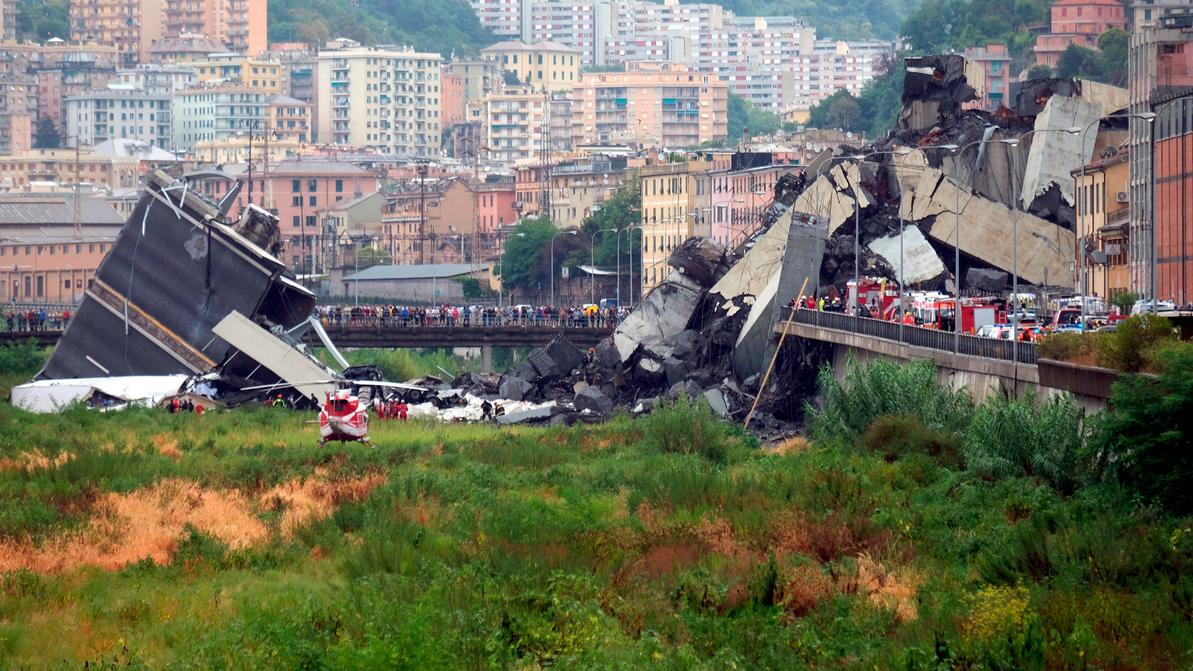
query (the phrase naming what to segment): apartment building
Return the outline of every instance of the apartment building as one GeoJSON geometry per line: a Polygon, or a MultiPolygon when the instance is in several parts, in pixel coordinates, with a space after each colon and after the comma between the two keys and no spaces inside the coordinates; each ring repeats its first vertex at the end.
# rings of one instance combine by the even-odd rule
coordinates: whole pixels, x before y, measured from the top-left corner
{"type": "Polygon", "coordinates": [[[964,52],[965,60],[979,64],[982,68],[984,76],[983,95],[981,99],[964,105],[969,108],[975,108],[993,112],[1010,99],[1010,83],[1013,77],[1011,70],[1011,57],[1006,45],[993,43],[982,46],[967,48],[964,52]]]}
{"type": "Polygon", "coordinates": [[[1050,10],[1050,32],[1037,36],[1035,45],[1036,63],[1055,68],[1058,64],[1061,56],[1071,44],[1097,50],[1098,36],[1111,28],[1124,29],[1126,25],[1125,8],[1121,0],[1056,0],[1050,10]]]}
{"type": "Polygon", "coordinates": [[[501,42],[481,50],[481,57],[501,67],[502,71],[516,77],[518,82],[535,90],[553,92],[570,90],[580,81],[581,56],[578,51],[562,43],[542,41],[529,44],[514,40],[501,42]]]}
{"type": "Polygon", "coordinates": [[[383,208],[380,247],[386,250],[395,265],[430,264],[471,260],[477,247],[478,219],[478,203],[476,187],[471,181],[459,177],[428,181],[423,189],[416,183],[406,183],[396,192],[388,195],[386,204],[383,208]]]}
{"type": "Polygon", "coordinates": [[[692,146],[726,136],[728,96],[726,83],[714,74],[694,70],[684,65],[672,63],[628,63],[625,72],[584,73],[580,85],[572,91],[572,141],[582,144],[615,142],[643,146],[678,148],[692,146]]]}
{"type": "Polygon", "coordinates": [[[524,17],[529,16],[529,10],[532,0],[468,0],[482,26],[499,36],[517,36],[523,34],[523,27],[524,17]]]}
{"type": "Polygon", "coordinates": [[[204,35],[184,34],[176,36],[163,38],[149,48],[149,62],[163,64],[169,64],[201,60],[214,53],[227,53],[229,49],[228,45],[204,35]]]}
{"type": "Polygon", "coordinates": [[[487,156],[495,162],[509,164],[541,159],[547,132],[549,128],[550,100],[549,96],[526,87],[507,87],[503,92],[486,96],[484,100],[484,114],[485,144],[488,148],[487,156]]]}
{"type": "Polygon", "coordinates": [[[164,4],[164,35],[170,37],[189,35],[203,35],[225,44],[230,51],[255,57],[267,49],[268,0],[162,0],[164,4]]]}
{"type": "Polygon", "coordinates": [[[70,38],[72,42],[101,44],[115,47],[120,54],[123,64],[129,65],[149,59],[149,49],[165,36],[163,20],[169,0],[71,0],[70,5],[70,38]]]}
{"type": "Polygon", "coordinates": [[[1077,240],[1085,240],[1087,250],[1083,261],[1079,241],[1074,263],[1077,268],[1084,269],[1084,279],[1079,275],[1079,288],[1084,287],[1086,295],[1100,296],[1108,303],[1117,294],[1126,292],[1131,284],[1128,264],[1129,208],[1127,201],[1128,157],[1126,151],[1119,151],[1072,172],[1077,196],[1075,206],[1077,240]]]}
{"type": "Polygon", "coordinates": [[[351,48],[321,52],[318,56],[314,80],[315,102],[313,108],[317,142],[373,148],[383,152],[422,157],[438,156],[441,140],[440,55],[406,50],[371,48],[351,48]]]}
{"type": "Polygon", "coordinates": [[[478,233],[485,235],[496,233],[513,224],[519,218],[514,206],[516,193],[514,181],[510,179],[498,179],[498,180],[482,182],[477,188],[478,206],[478,233]]]}
{"type": "Polygon", "coordinates": [[[37,113],[36,81],[22,78],[2,78],[0,82],[0,155],[18,154],[32,147],[34,123],[37,113]]]}
{"type": "Polygon", "coordinates": [[[210,54],[204,59],[177,64],[181,67],[193,70],[195,80],[200,83],[227,83],[258,90],[268,95],[277,95],[283,93],[282,66],[280,62],[250,58],[234,53],[210,54]]]}
{"type": "Polygon", "coordinates": [[[553,166],[550,173],[550,200],[552,221],[557,228],[564,229],[578,226],[616,192],[627,173],[627,160],[623,157],[614,158],[597,156],[586,159],[568,162],[553,166]]]}
{"type": "Polygon", "coordinates": [[[284,95],[276,95],[268,98],[268,116],[266,128],[268,129],[271,141],[276,140],[288,140],[301,144],[311,141],[310,104],[284,95]]]}
{"type": "Polygon", "coordinates": [[[135,140],[164,149],[169,149],[172,143],[171,110],[172,96],[168,93],[153,93],[137,90],[103,89],[75,96],[67,97],[64,102],[67,133],[72,144],[77,141],[79,145],[91,147],[105,141],[119,138],[135,140]]]}
{"type": "Polygon", "coordinates": [[[125,220],[101,198],[68,194],[5,194],[0,197],[0,302],[74,303],[81,299],[102,260],[114,243],[125,220]],[[76,227],[75,197],[80,199],[76,227]]]}
{"type": "Polygon", "coordinates": [[[1153,221],[1152,192],[1154,156],[1153,144],[1160,133],[1159,119],[1150,121],[1140,116],[1159,112],[1154,103],[1182,93],[1193,87],[1193,7],[1186,5],[1187,14],[1179,14],[1167,3],[1157,2],[1147,10],[1137,9],[1134,16],[1153,16],[1153,23],[1138,27],[1131,33],[1128,86],[1130,103],[1129,110],[1129,151],[1130,179],[1128,196],[1130,209],[1129,252],[1131,276],[1131,290],[1146,297],[1151,297],[1152,225],[1153,221]]]}
{"type": "Polygon", "coordinates": [[[190,68],[150,63],[152,64],[140,64],[134,68],[116,70],[110,79],[109,87],[136,90],[151,94],[169,94],[194,86],[196,80],[194,71],[190,68]]]}
{"type": "Polygon", "coordinates": [[[190,152],[199,141],[225,139],[239,134],[264,133],[268,119],[269,96],[257,89],[231,85],[198,87],[178,91],[173,97],[171,112],[175,152],[190,152]]]}
{"type": "Polygon", "coordinates": [[[113,192],[141,187],[145,174],[173,162],[173,155],[148,145],[126,141],[109,141],[89,150],[81,151],[77,157],[74,148],[52,149],[31,149],[15,155],[0,157],[0,191],[13,192],[31,190],[35,183],[53,183],[61,185],[85,184],[93,188],[113,192]]]}
{"type": "Polygon", "coordinates": [[[1174,91],[1157,100],[1154,109],[1158,115],[1156,119],[1155,168],[1155,259],[1156,296],[1164,300],[1172,300],[1178,305],[1186,305],[1193,302],[1193,238],[1189,231],[1189,223],[1193,218],[1193,166],[1189,158],[1193,148],[1193,95],[1188,88],[1181,92],[1174,91]]]}
{"type": "Polygon", "coordinates": [[[482,100],[489,92],[500,92],[504,86],[502,66],[492,60],[456,60],[446,65],[446,70],[460,79],[462,95],[466,104],[482,100]]]}
{"type": "Polygon", "coordinates": [[[646,167],[639,171],[642,211],[641,290],[643,294],[664,281],[671,271],[665,262],[671,253],[686,239],[694,235],[695,177],[710,166],[706,161],[688,161],[679,163],[669,163],[646,167]]]}
{"type": "Polygon", "coordinates": [[[28,79],[35,81],[36,112],[35,125],[38,118],[49,118],[59,132],[66,133],[62,117],[64,96],[79,94],[105,86],[116,70],[120,58],[116,48],[109,46],[68,44],[60,40],[49,40],[45,44],[29,43],[0,45],[0,76],[23,80],[28,79]]]}

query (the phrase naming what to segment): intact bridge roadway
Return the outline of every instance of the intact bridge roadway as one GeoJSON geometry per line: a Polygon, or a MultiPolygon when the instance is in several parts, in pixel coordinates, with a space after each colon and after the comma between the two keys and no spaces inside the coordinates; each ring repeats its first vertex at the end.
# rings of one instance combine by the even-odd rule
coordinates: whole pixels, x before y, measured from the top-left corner
{"type": "MultiPolygon", "coordinates": [[[[326,326],[326,330],[336,347],[355,348],[522,347],[537,347],[545,345],[560,334],[579,348],[593,347],[613,332],[613,325],[514,324],[465,326],[429,325],[362,325],[326,326]]],[[[40,346],[55,345],[62,336],[63,330],[0,330],[0,344],[33,342],[40,346]]],[[[315,346],[323,345],[314,333],[308,330],[303,341],[315,346]]]]}

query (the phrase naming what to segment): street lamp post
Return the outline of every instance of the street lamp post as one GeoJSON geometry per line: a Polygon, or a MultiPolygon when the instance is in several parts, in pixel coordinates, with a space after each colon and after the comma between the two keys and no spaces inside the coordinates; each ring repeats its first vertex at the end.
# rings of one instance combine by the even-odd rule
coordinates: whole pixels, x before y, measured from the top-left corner
{"type": "MultiPolygon", "coordinates": [[[[960,345],[960,337],[963,319],[961,291],[960,254],[961,247],[960,232],[960,201],[961,189],[959,183],[955,189],[955,200],[954,219],[955,223],[954,238],[954,267],[956,296],[954,303],[954,353],[959,353],[960,345]]],[[[989,140],[983,134],[983,138],[967,143],[955,151],[958,161],[969,147],[985,144],[993,144],[997,143],[1012,147],[1018,145],[1018,139],[1012,138],[989,140]]],[[[980,168],[975,164],[974,169],[971,174],[969,186],[972,190],[973,175],[980,168]]],[[[990,129],[995,127],[986,127],[990,129]]]]}
{"type": "Polygon", "coordinates": [[[554,275],[555,271],[554,260],[554,241],[556,237],[563,234],[576,235],[578,231],[574,230],[560,231],[554,234],[550,240],[549,249],[550,262],[549,263],[550,285],[550,296],[551,298],[550,305],[551,309],[556,307],[555,302],[554,275]]]}
{"type": "Polygon", "coordinates": [[[595,232],[591,235],[590,246],[590,303],[595,304],[595,240],[597,235],[601,233],[613,232],[617,233],[617,229],[609,228],[611,229],[601,229],[595,232]]]}

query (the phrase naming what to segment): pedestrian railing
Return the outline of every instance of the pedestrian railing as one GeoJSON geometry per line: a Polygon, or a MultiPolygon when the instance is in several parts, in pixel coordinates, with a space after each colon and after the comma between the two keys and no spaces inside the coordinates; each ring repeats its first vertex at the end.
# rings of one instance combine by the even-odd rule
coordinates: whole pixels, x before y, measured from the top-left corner
{"type": "Polygon", "coordinates": [[[1035,365],[1037,361],[1037,346],[1033,343],[979,337],[913,325],[839,313],[805,309],[797,309],[793,321],[799,323],[872,337],[912,346],[959,354],[1035,365]]]}

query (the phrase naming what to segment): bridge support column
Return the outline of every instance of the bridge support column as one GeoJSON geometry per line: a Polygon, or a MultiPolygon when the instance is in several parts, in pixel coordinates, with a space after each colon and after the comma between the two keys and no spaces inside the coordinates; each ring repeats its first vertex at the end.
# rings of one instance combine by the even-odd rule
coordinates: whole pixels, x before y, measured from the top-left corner
{"type": "Polygon", "coordinates": [[[481,346],[481,370],[482,374],[492,373],[493,369],[492,358],[493,350],[492,345],[486,344],[481,346]]]}

